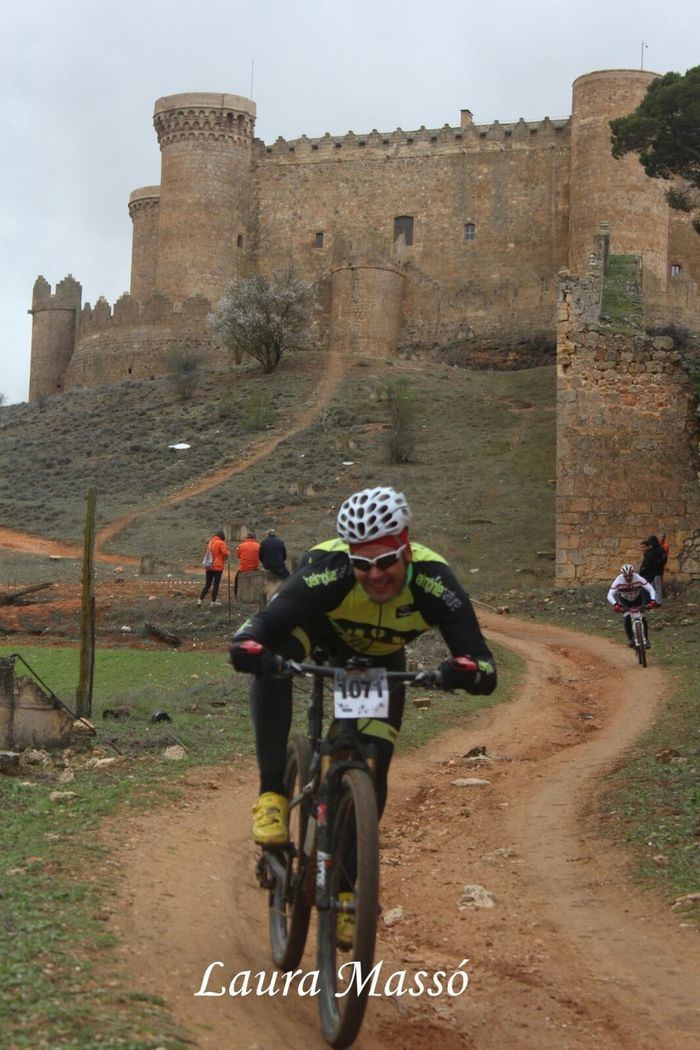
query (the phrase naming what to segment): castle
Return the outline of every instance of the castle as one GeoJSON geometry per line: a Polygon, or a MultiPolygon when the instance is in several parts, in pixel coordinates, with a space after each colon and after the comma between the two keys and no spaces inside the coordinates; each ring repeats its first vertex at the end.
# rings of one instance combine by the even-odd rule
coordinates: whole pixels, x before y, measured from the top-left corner
{"type": "Polygon", "coordinates": [[[555,332],[557,275],[562,269],[584,274],[601,221],[609,223],[612,253],[640,255],[646,323],[673,322],[697,330],[700,241],[684,215],[668,210],[662,182],[648,178],[635,156],[612,159],[608,121],[635,109],[656,73],[611,69],[581,76],[574,82],[571,118],[476,125],[469,110],[462,109],[459,125],[409,131],[354,133],[265,143],[254,137],[256,103],[234,94],[192,93],[167,96],[155,102],[154,123],[162,155],[161,184],[134,189],[128,201],[133,230],[130,292],[111,306],[104,300],[83,305],[81,285],[69,275],[53,290],[42,276],[34,285],[30,400],[81,385],[90,386],[165,373],[167,353],[174,344],[204,348],[215,362],[224,358],[205,320],[230,280],[253,273],[269,275],[292,265],[299,275],[316,284],[318,305],[313,344],[371,356],[464,342],[510,346],[555,332]]]}

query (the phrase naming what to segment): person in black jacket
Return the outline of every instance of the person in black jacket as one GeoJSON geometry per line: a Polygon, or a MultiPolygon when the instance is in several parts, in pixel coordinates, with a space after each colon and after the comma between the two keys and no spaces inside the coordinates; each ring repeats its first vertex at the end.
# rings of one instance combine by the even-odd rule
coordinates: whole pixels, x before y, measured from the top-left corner
{"type": "Polygon", "coordinates": [[[644,553],[639,573],[643,578],[655,588],[663,572],[666,560],[666,556],[658,538],[656,535],[652,535],[642,542],[642,546],[644,549],[644,553]]]}
{"type": "Polygon", "coordinates": [[[266,531],[265,537],[260,545],[259,558],[263,568],[273,573],[281,579],[286,579],[290,574],[285,562],[287,557],[285,544],[277,535],[275,529],[271,528],[266,531]]]}

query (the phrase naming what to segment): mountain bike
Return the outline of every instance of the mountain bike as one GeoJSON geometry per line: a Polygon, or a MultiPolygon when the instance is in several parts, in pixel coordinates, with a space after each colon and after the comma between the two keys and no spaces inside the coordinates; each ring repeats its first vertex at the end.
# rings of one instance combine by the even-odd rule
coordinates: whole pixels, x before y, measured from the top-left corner
{"type": "Polygon", "coordinates": [[[638,606],[636,607],[627,607],[622,610],[625,615],[630,617],[632,630],[632,639],[639,664],[646,669],[647,663],[647,648],[645,636],[643,619],[649,607],[638,606]]]}
{"type": "Polygon", "coordinates": [[[342,668],[277,659],[277,673],[313,678],[307,709],[307,733],[296,735],[289,740],[285,787],[289,801],[289,841],[284,846],[263,848],[257,867],[258,883],[269,892],[269,929],[273,961],[283,972],[296,969],[305,947],[312,909],[317,908],[317,964],[321,1026],[325,1040],[334,1048],[348,1047],[356,1037],[363,1021],[370,982],[364,983],[373,966],[379,902],[379,848],[378,819],[374,782],[375,755],[373,745],[358,736],[357,719],[387,716],[390,684],[401,682],[431,688],[441,688],[440,672],[388,672],[357,658],[342,668]],[[354,917],[354,934],[351,946],[340,945],[337,935],[338,916],[348,912],[354,917]],[[324,681],[332,680],[334,715],[324,735],[324,681]]]}

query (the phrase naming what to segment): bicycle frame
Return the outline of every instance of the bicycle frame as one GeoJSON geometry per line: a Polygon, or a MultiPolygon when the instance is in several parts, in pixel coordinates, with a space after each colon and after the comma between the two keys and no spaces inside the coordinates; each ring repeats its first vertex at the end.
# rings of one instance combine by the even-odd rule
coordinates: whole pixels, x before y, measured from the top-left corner
{"type": "MultiPolygon", "coordinates": [[[[284,971],[297,967],[304,952],[312,907],[317,908],[317,962],[320,984],[319,1010],[324,1037],[332,1047],[347,1047],[355,1038],[363,1021],[368,987],[363,981],[357,988],[342,975],[348,957],[361,974],[369,973],[373,965],[379,898],[379,839],[375,789],[375,746],[360,737],[356,718],[332,718],[324,733],[324,679],[334,677],[338,669],[322,664],[303,664],[276,658],[276,673],[314,678],[307,705],[307,736],[297,735],[289,741],[286,779],[289,814],[298,813],[290,823],[290,841],[282,846],[263,849],[257,868],[260,884],[269,891],[270,935],[274,962],[284,971]],[[343,913],[352,913],[352,932],[348,935],[340,924],[343,913]]],[[[397,672],[384,672],[389,683],[412,682],[435,687],[442,685],[438,672],[397,672]]],[[[370,663],[354,660],[346,668],[360,670],[370,663]]],[[[366,676],[367,690],[360,699],[369,698],[372,688],[366,676]]]]}

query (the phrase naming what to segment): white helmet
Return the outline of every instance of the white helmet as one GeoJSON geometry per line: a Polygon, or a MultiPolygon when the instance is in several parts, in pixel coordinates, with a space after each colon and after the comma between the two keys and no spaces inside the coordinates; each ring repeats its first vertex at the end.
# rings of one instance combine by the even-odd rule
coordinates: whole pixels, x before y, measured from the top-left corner
{"type": "Polygon", "coordinates": [[[621,566],[620,572],[625,578],[630,579],[634,573],[634,565],[626,563],[621,566]]]}
{"type": "Polygon", "coordinates": [[[363,490],[352,495],[341,505],[337,518],[337,529],[339,537],[350,544],[366,543],[387,536],[398,535],[407,527],[411,519],[411,513],[404,495],[389,487],[377,487],[363,490]]]}

